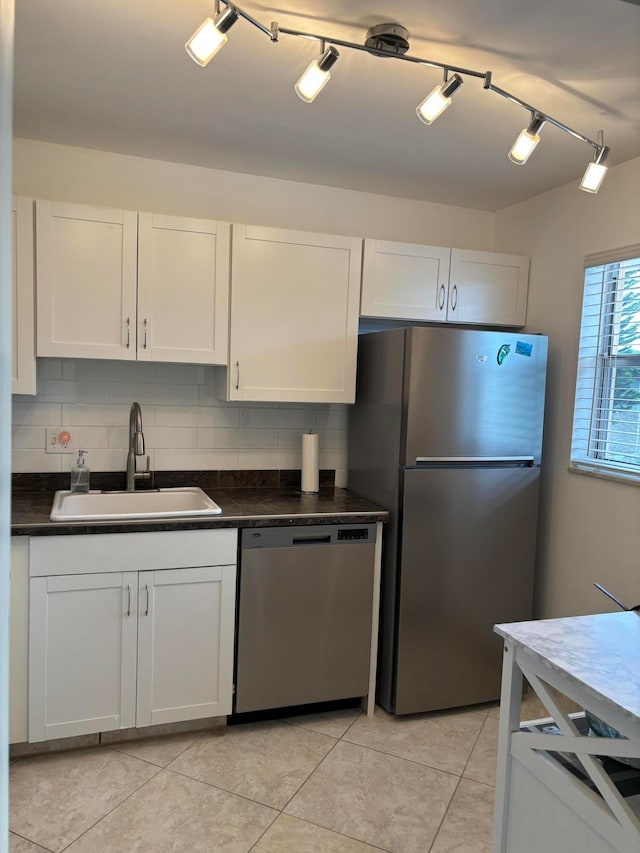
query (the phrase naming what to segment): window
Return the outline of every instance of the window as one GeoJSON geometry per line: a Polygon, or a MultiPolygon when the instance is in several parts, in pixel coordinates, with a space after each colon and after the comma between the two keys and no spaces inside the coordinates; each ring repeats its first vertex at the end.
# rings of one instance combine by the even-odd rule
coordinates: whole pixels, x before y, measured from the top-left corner
{"type": "Polygon", "coordinates": [[[576,389],[571,456],[571,469],[609,476],[640,484],[640,245],[626,249],[587,258],[576,389]]]}

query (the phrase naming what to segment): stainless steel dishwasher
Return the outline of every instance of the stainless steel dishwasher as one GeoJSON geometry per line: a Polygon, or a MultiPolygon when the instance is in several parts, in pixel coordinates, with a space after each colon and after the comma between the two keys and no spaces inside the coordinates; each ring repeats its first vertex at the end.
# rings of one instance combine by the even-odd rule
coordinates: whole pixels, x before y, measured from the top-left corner
{"type": "Polygon", "coordinates": [[[363,696],[368,692],[371,635],[376,524],[358,525],[322,525],[243,529],[241,533],[241,545],[236,670],[235,711],[239,713],[363,696]]]}

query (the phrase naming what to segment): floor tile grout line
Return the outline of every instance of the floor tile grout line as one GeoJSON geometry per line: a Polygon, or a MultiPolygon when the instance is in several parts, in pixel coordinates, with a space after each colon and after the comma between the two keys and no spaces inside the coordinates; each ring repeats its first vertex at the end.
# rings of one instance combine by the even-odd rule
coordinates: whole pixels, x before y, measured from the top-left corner
{"type": "MultiPolygon", "coordinates": [[[[285,810],[294,798],[319,769],[321,766],[340,743],[340,739],[336,739],[336,741],[329,751],[323,757],[316,766],[299,786],[282,808],[278,817],[285,814],[296,819],[305,820],[304,818],[298,818],[298,816],[286,813],[285,810]]],[[[314,821],[306,820],[307,823],[321,828],[334,833],[336,831],[331,829],[320,824],[312,823],[314,821]]],[[[345,833],[337,832],[340,836],[362,843],[368,843],[351,836],[345,834],[345,833]]],[[[248,852],[249,853],[254,850],[257,844],[266,833],[270,827],[268,827],[248,852]]],[[[384,848],[376,848],[384,851],[384,848]]]]}
{"type": "Polygon", "coordinates": [[[351,722],[340,736],[339,740],[343,740],[344,737],[347,733],[352,727],[360,718],[364,713],[363,709],[359,709],[359,713],[351,722]]]}
{"type": "Polygon", "coordinates": [[[138,759],[161,769],[166,769],[168,765],[181,756],[185,752],[193,746],[209,733],[206,730],[198,734],[194,741],[186,746],[178,753],[174,756],[164,765],[159,765],[154,762],[136,755],[133,755],[120,747],[124,745],[131,743],[139,744],[144,742],[144,738],[138,739],[131,741],[124,741],[113,744],[108,744],[109,747],[118,752],[138,759]]]}
{"type": "Polygon", "coordinates": [[[298,820],[340,836],[346,839],[367,845],[373,849],[383,851],[383,853],[393,853],[388,848],[384,848],[377,844],[363,840],[347,834],[341,831],[330,828],[314,822],[308,818],[301,817],[297,815],[288,814],[283,812],[282,815],[298,820]]]}
{"type": "Polygon", "coordinates": [[[395,753],[387,752],[379,748],[368,746],[348,740],[342,740],[341,742],[373,751],[399,760],[406,761],[410,763],[452,776],[456,778],[461,778],[462,775],[450,770],[446,770],[440,767],[435,767],[434,765],[421,762],[415,760],[404,756],[400,756],[395,753]]]}
{"type": "Polygon", "coordinates": [[[320,760],[316,765],[309,773],[293,794],[289,798],[283,807],[280,811],[283,812],[302,788],[312,777],[327,758],[335,749],[340,742],[340,739],[335,739],[334,743],[328,751],[320,760]]]}
{"type": "Polygon", "coordinates": [[[247,853],[251,853],[262,839],[280,817],[283,812],[279,812],[275,814],[273,819],[265,829],[261,832],[259,836],[252,845],[248,848],[247,853]]]}
{"type": "Polygon", "coordinates": [[[51,848],[45,846],[36,842],[21,834],[16,832],[13,830],[8,830],[9,842],[11,834],[12,834],[26,841],[31,844],[41,847],[47,853],[55,853],[55,851],[52,851],[51,848]]]}
{"type": "Polygon", "coordinates": [[[484,730],[488,717],[484,721],[475,739],[472,747],[468,757],[461,774],[459,775],[463,778],[467,767],[471,759],[472,754],[476,747],[484,730]]]}
{"type": "Polygon", "coordinates": [[[436,831],[433,837],[433,839],[429,847],[429,851],[425,851],[428,853],[432,850],[436,842],[437,838],[449,812],[452,803],[459,788],[462,781],[462,777],[459,777],[458,781],[453,791],[442,818],[439,823],[436,831]]]}
{"type": "Polygon", "coordinates": [[[429,849],[431,851],[436,842],[438,836],[450,810],[451,806],[464,777],[464,773],[467,767],[476,746],[484,729],[488,716],[487,716],[483,722],[471,748],[458,782],[453,792],[443,816],[439,824],[429,849]]]}
{"type": "MultiPolygon", "coordinates": [[[[277,719],[274,721],[284,723],[287,725],[297,728],[302,728],[308,731],[312,731],[318,734],[322,734],[340,740],[343,736],[363,713],[361,709],[359,709],[359,713],[347,726],[344,732],[339,736],[328,734],[325,732],[300,723],[293,723],[285,718],[277,719]]],[[[322,713],[332,713],[330,712],[319,712],[322,713]]]]}
{"type": "MultiPolygon", "coordinates": [[[[452,795],[435,835],[427,853],[432,850],[437,840],[443,825],[446,819],[454,799],[459,789],[463,779],[465,779],[464,772],[467,768],[477,744],[483,731],[489,716],[487,715],[484,722],[481,726],[470,752],[459,780],[452,795]]],[[[479,785],[483,785],[488,788],[492,788],[495,792],[495,785],[490,785],[485,782],[479,782],[475,779],[469,780],[479,785]]]]}
{"type": "MultiPolygon", "coordinates": [[[[63,853],[68,849],[102,821],[114,811],[130,799],[135,794],[143,788],[159,775],[164,770],[156,765],[152,765],[148,762],[144,762],[150,766],[153,766],[157,768],[157,772],[155,773],[126,797],[112,808],[63,848],[58,853],[63,853]]],[[[132,756],[127,757],[132,758],[132,756]]]]}
{"type": "Polygon", "coordinates": [[[174,769],[167,765],[163,770],[205,785],[228,794],[239,798],[251,803],[271,810],[280,813],[280,809],[276,806],[270,805],[219,785],[214,784],[198,777],[192,776],[185,772],[174,769]]]}

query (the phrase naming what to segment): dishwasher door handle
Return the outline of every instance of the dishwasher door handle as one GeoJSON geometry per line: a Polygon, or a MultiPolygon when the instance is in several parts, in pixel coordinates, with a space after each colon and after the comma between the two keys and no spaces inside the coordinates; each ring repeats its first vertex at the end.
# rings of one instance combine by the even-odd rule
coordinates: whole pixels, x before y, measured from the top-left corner
{"type": "Polygon", "coordinates": [[[330,534],[325,536],[306,536],[292,537],[292,545],[306,545],[329,544],[331,543],[331,538],[330,534]]]}

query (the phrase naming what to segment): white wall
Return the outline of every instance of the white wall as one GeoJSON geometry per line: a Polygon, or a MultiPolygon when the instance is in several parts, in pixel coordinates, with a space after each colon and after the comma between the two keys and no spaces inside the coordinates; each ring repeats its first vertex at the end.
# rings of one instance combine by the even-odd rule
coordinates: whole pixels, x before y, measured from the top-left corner
{"type": "Polygon", "coordinates": [[[20,195],[148,211],[340,234],[476,249],[493,249],[494,215],[489,212],[347,190],[222,171],[16,138],[14,142],[14,193],[20,195]]]}
{"type": "Polygon", "coordinates": [[[545,430],[537,586],[537,615],[548,617],[612,610],[607,600],[591,586],[597,580],[632,606],[640,602],[640,487],[593,478],[568,471],[583,286],[583,261],[586,254],[636,243],[640,237],[640,158],[610,169],[599,194],[593,196],[579,191],[576,182],[501,211],[496,216],[496,250],[529,255],[531,259],[527,330],[544,332],[550,337],[547,410],[545,430]]]}
{"type": "MultiPolygon", "coordinates": [[[[155,469],[287,469],[300,467],[300,432],[310,428],[320,431],[320,467],[336,470],[336,483],[346,483],[346,406],[241,405],[219,402],[213,392],[213,371],[186,365],[39,359],[37,398],[15,397],[13,415],[13,471],[66,471],[73,457],[45,454],[45,427],[74,426],[72,445],[89,450],[88,463],[93,470],[122,470],[126,459],[128,406],[135,398],[142,404],[147,445],[155,469]]],[[[17,139],[14,148],[14,192],[19,195],[334,233],[482,249],[493,249],[494,214],[455,207],[221,171],[28,140],[17,139]]]]}

